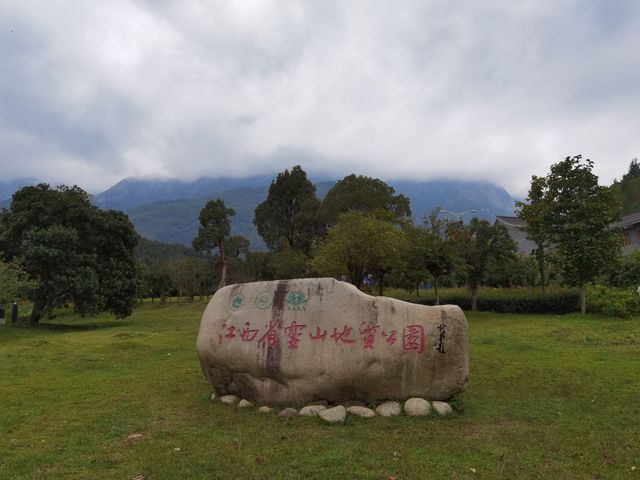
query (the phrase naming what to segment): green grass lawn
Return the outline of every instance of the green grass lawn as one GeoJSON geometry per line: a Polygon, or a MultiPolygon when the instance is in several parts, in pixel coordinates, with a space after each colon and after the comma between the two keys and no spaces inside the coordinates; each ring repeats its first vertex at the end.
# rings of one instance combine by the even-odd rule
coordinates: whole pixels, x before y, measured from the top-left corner
{"type": "Polygon", "coordinates": [[[257,413],[256,409],[242,410],[209,401],[211,390],[201,374],[194,347],[204,303],[159,305],[155,303],[138,308],[130,318],[118,322],[106,316],[85,320],[67,314],[36,328],[0,325],[0,479],[134,479],[137,475],[152,479],[292,478],[315,479],[385,478],[584,479],[640,478],[640,321],[572,315],[564,317],[482,314],[468,314],[471,343],[471,375],[468,390],[455,401],[458,409],[453,417],[413,419],[406,417],[363,419],[349,416],[344,426],[327,426],[316,418],[281,418],[257,413]],[[126,440],[133,433],[143,434],[138,441],[126,440]]]}

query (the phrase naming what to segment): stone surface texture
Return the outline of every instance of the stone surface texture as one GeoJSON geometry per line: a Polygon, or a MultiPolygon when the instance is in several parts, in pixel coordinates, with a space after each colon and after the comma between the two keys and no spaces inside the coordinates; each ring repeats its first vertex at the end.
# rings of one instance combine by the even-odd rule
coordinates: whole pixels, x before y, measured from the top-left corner
{"type": "Polygon", "coordinates": [[[326,408],[328,407],[321,405],[310,405],[304,407],[299,411],[299,415],[304,416],[316,416],[318,415],[320,411],[328,409],[326,408]]]}
{"type": "Polygon", "coordinates": [[[366,407],[362,406],[351,406],[346,409],[347,413],[366,418],[368,418],[376,416],[376,413],[372,410],[366,407]]]}
{"type": "Polygon", "coordinates": [[[320,411],[318,415],[325,421],[329,423],[340,423],[344,422],[346,415],[346,409],[340,405],[335,407],[326,409],[320,411]]]}
{"type": "Polygon", "coordinates": [[[386,401],[380,405],[376,408],[376,412],[378,415],[386,417],[400,415],[402,411],[400,403],[393,401],[386,401]]]}
{"type": "Polygon", "coordinates": [[[204,312],[197,341],[197,350],[202,369],[215,391],[222,395],[233,394],[259,404],[308,404],[319,398],[338,403],[347,400],[358,400],[368,403],[394,398],[422,397],[431,400],[446,400],[465,389],[469,370],[467,321],[458,306],[429,307],[387,298],[366,295],[350,284],[329,278],[287,280],[230,285],[217,291],[204,312]]]}
{"type": "Polygon", "coordinates": [[[240,408],[245,408],[250,407],[254,405],[253,403],[245,399],[243,399],[239,401],[238,406],[240,408]]]}
{"type": "Polygon", "coordinates": [[[445,416],[453,414],[453,410],[452,407],[449,403],[438,401],[434,401],[433,403],[432,401],[432,406],[436,413],[441,416],[445,416]]]}
{"type": "Polygon", "coordinates": [[[239,401],[239,397],[235,395],[231,394],[227,394],[220,397],[220,401],[223,403],[228,404],[234,404],[239,401]]]}
{"type": "Polygon", "coordinates": [[[275,410],[271,407],[267,406],[262,406],[257,410],[261,413],[271,413],[275,410]]]}
{"type": "Polygon", "coordinates": [[[294,408],[286,408],[280,412],[279,415],[279,416],[287,418],[294,416],[299,412],[294,408]]]}
{"type": "Polygon", "coordinates": [[[418,398],[414,397],[409,399],[405,401],[404,406],[404,411],[406,415],[411,416],[428,416],[431,410],[429,402],[422,398],[418,398]]]}

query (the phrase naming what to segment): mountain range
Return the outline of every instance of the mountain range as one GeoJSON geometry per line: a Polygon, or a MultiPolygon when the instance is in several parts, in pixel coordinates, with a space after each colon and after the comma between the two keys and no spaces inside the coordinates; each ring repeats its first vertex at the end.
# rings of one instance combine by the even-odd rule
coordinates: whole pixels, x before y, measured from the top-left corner
{"type": "MultiPolygon", "coordinates": [[[[252,250],[264,250],[265,246],[253,224],[254,208],[266,198],[269,186],[275,175],[265,175],[243,178],[213,177],[202,177],[193,181],[184,181],[173,179],[151,179],[127,178],[106,190],[92,197],[92,202],[100,208],[123,210],[128,214],[140,235],[150,239],[168,243],[176,243],[190,246],[197,232],[199,212],[209,199],[221,198],[229,208],[233,208],[237,214],[232,219],[232,235],[244,235],[249,239],[252,250]]],[[[513,213],[514,200],[504,188],[485,182],[466,182],[451,180],[434,180],[430,181],[387,181],[399,193],[409,197],[414,218],[419,221],[437,206],[452,212],[475,210],[474,215],[493,221],[496,215],[509,215],[513,213]]],[[[20,181],[0,185],[0,206],[8,206],[7,198],[22,185],[38,183],[31,179],[20,185],[20,181]]],[[[335,182],[317,178],[315,183],[317,196],[322,199],[335,182]]]]}

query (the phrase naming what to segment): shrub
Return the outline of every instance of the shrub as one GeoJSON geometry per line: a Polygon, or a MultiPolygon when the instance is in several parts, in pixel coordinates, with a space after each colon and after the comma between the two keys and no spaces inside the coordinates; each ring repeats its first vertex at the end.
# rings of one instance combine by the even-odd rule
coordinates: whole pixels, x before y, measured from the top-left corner
{"type": "MultiPolygon", "coordinates": [[[[478,292],[478,311],[491,311],[499,313],[527,313],[564,314],[579,311],[579,291],[575,289],[552,289],[543,295],[538,289],[526,288],[510,289],[484,288],[478,292]]],[[[471,301],[465,289],[452,289],[450,290],[442,290],[440,294],[440,304],[454,304],[465,310],[471,309],[471,301]]],[[[415,303],[426,305],[433,305],[434,301],[432,294],[424,298],[416,297],[405,298],[405,300],[415,303]]]]}
{"type": "Polygon", "coordinates": [[[587,308],[589,312],[602,314],[607,316],[626,317],[640,315],[640,297],[634,289],[623,289],[607,287],[598,285],[588,287],[587,296],[587,308]]]}

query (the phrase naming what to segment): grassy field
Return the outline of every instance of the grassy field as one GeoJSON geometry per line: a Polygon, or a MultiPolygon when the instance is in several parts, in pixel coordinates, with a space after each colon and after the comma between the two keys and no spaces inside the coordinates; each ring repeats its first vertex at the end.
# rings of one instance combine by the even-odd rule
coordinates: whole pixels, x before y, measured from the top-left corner
{"type": "Polygon", "coordinates": [[[640,321],[574,315],[560,317],[481,314],[468,314],[471,337],[471,376],[468,390],[456,402],[457,410],[454,417],[415,419],[405,417],[364,419],[348,417],[345,426],[327,426],[318,419],[294,418],[287,420],[210,402],[210,388],[201,375],[194,346],[203,303],[160,305],[156,303],[138,308],[132,317],[119,322],[105,316],[86,320],[67,314],[37,328],[0,326],[0,479],[227,479],[343,478],[400,479],[478,478],[491,479],[595,479],[640,478],[640,321]],[[135,441],[126,438],[135,432],[143,435],[135,441]]]}

